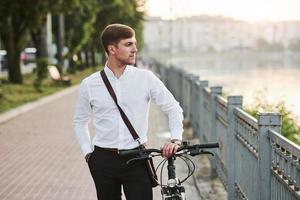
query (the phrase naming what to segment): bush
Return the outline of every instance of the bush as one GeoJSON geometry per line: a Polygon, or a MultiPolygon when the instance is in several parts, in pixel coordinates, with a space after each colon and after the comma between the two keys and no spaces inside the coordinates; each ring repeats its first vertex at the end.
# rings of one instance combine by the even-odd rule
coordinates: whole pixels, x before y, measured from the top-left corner
{"type": "Polygon", "coordinates": [[[257,103],[253,107],[245,109],[248,113],[255,117],[257,117],[257,113],[260,112],[279,112],[281,115],[282,124],[281,129],[281,134],[285,137],[294,142],[300,145],[300,127],[297,122],[297,118],[293,115],[292,111],[288,109],[285,103],[286,102],[281,101],[277,103],[273,104],[268,102],[264,96],[263,96],[255,98],[257,103]]]}
{"type": "Polygon", "coordinates": [[[36,76],[36,78],[33,84],[34,84],[34,87],[38,90],[36,91],[41,91],[41,87],[43,80],[47,77],[48,71],[47,69],[48,65],[48,58],[41,58],[37,59],[37,66],[34,72],[35,72],[36,76]]]}

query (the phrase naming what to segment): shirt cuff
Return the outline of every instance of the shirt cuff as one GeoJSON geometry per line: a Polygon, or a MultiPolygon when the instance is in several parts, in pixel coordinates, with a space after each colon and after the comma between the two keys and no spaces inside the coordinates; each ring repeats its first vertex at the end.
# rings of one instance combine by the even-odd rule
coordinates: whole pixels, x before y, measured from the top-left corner
{"type": "Polygon", "coordinates": [[[93,151],[90,144],[83,144],[81,147],[82,152],[85,157],[88,153],[94,152],[93,151]]]}
{"type": "Polygon", "coordinates": [[[176,140],[174,139],[182,141],[182,136],[183,130],[174,130],[172,131],[171,132],[171,140],[176,140]]]}

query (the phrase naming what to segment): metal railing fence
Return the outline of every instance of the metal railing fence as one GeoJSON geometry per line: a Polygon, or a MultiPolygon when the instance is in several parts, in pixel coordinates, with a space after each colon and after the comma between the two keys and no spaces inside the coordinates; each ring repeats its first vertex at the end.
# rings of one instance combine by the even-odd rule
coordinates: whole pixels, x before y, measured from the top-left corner
{"type": "Polygon", "coordinates": [[[287,139],[280,134],[281,124],[281,118],[279,113],[260,113],[257,120],[243,110],[242,101],[242,96],[229,96],[225,99],[222,95],[222,87],[209,87],[208,81],[199,79],[199,77],[174,67],[166,67],[160,64],[153,64],[153,69],[180,103],[184,110],[185,119],[193,129],[193,133],[197,135],[201,142],[213,142],[218,141],[221,147],[215,152],[216,156],[210,158],[212,171],[212,176],[218,175],[228,193],[228,199],[271,200],[281,200],[300,199],[300,147],[287,139]]]}

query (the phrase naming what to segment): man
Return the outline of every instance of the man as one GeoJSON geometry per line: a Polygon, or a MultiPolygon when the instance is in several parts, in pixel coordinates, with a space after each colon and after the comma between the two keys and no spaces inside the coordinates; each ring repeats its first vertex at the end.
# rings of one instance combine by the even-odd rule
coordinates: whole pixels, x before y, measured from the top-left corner
{"type": "MultiPolygon", "coordinates": [[[[152,200],[152,192],[151,183],[144,162],[136,163],[132,165],[127,165],[126,161],[130,158],[119,155],[117,151],[137,148],[140,145],[135,141],[121,117],[120,113],[115,103],[109,93],[98,71],[83,80],[80,86],[76,108],[73,123],[76,136],[89,167],[96,186],[98,199],[107,200],[121,200],[121,187],[122,185],[127,200],[152,200]],[[87,126],[90,119],[92,115],[95,132],[91,145],[89,131],[87,126]]],[[[134,30],[128,26],[120,24],[111,24],[104,29],[101,35],[102,44],[108,56],[104,70],[117,97],[118,103],[127,116],[140,138],[140,142],[144,145],[147,141],[148,116],[150,100],[153,100],[168,116],[171,135],[171,140],[162,146],[163,156],[168,157],[175,153],[181,141],[183,132],[182,123],[183,117],[181,108],[170,92],[166,88],[160,80],[151,71],[136,68],[130,65],[135,64],[137,51],[137,44],[134,30]]]]}

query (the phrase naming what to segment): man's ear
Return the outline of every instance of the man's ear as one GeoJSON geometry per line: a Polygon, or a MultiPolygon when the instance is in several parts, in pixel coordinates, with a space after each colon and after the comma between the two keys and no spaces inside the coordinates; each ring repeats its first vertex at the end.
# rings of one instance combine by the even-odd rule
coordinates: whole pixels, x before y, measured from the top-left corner
{"type": "Polygon", "coordinates": [[[108,45],[108,48],[107,46],[109,53],[110,54],[115,54],[116,48],[114,45],[108,45]]]}

